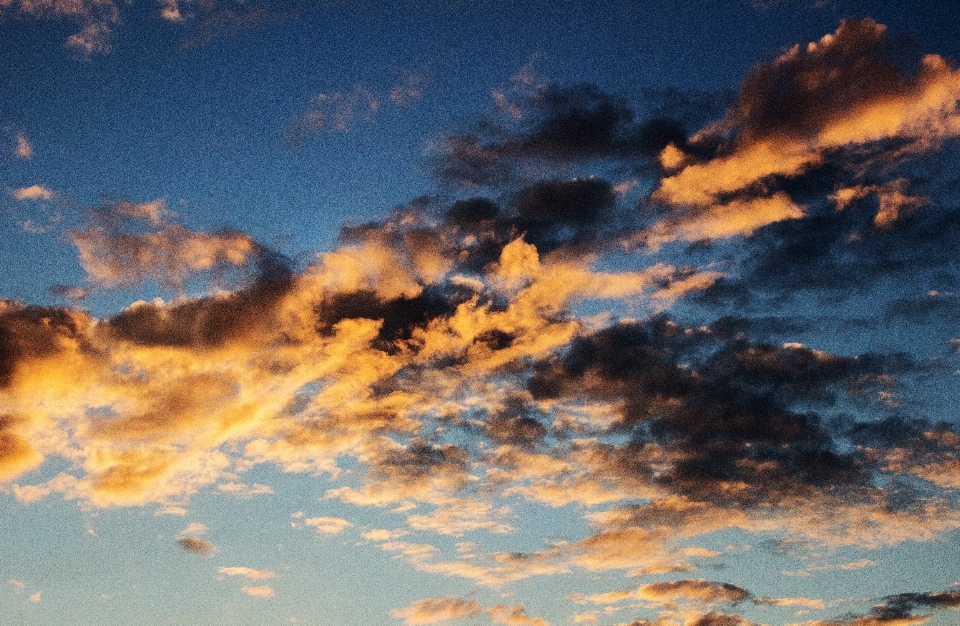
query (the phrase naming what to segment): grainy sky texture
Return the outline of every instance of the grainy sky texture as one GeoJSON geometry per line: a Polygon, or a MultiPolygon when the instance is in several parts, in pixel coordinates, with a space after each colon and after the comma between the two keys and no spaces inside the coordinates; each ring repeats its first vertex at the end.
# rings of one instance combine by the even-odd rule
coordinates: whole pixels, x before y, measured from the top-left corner
{"type": "Polygon", "coordinates": [[[460,1],[0,0],[0,622],[5,626],[449,625],[477,626],[948,626],[960,621],[960,63],[960,4],[784,0],[703,2],[460,1]]]}

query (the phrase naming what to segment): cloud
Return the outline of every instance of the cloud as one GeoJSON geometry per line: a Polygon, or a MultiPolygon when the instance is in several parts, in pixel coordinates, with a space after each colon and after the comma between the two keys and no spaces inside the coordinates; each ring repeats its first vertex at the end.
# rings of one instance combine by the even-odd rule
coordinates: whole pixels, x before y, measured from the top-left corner
{"type": "Polygon", "coordinates": [[[23,132],[19,132],[17,135],[17,143],[13,151],[14,156],[20,159],[31,159],[34,153],[32,144],[27,139],[23,132]]]}
{"type": "Polygon", "coordinates": [[[304,524],[314,527],[318,533],[335,535],[340,533],[345,529],[353,526],[353,524],[347,520],[341,518],[331,517],[319,517],[315,518],[308,518],[304,519],[304,524]]]}
{"type": "Polygon", "coordinates": [[[881,603],[873,607],[869,615],[847,617],[844,621],[835,620],[806,622],[803,626],[831,626],[839,624],[846,626],[913,626],[926,623],[933,614],[914,614],[915,610],[920,609],[937,611],[945,609],[960,610],[960,594],[948,591],[932,592],[927,591],[897,594],[884,597],[881,603]]]}
{"type": "Polygon", "coordinates": [[[177,539],[177,544],[184,549],[200,556],[210,556],[215,550],[215,546],[211,541],[194,537],[184,537],[177,539]]]}
{"type": "Polygon", "coordinates": [[[161,17],[166,20],[174,22],[180,22],[184,20],[184,18],[180,10],[179,0],[157,0],[161,7],[161,17]]]}
{"type": "MultiPolygon", "coordinates": [[[[398,524],[358,527],[361,538],[420,572],[496,588],[533,577],[575,573],[662,577],[646,585],[597,591],[580,599],[620,612],[625,601],[665,612],[651,625],[746,626],[746,618],[712,611],[716,605],[821,609],[822,600],[756,597],[735,583],[694,578],[697,569],[721,557],[706,535],[732,529],[800,550],[883,546],[936,539],[960,527],[960,513],[952,494],[960,448],[955,427],[898,413],[893,406],[931,366],[903,354],[836,354],[798,341],[820,322],[780,309],[761,317],[747,306],[711,320],[694,299],[726,307],[735,293],[780,295],[800,287],[820,294],[897,272],[953,269],[957,216],[936,185],[925,180],[923,155],[951,137],[952,112],[932,85],[950,86],[954,72],[928,59],[911,71],[885,65],[883,29],[865,22],[846,22],[831,38],[780,56],[750,73],[725,119],[689,137],[679,116],[641,117],[626,100],[585,84],[567,88],[517,80],[531,89],[502,95],[499,123],[451,139],[439,164],[441,182],[471,188],[417,199],[381,220],[343,228],[339,245],[298,266],[240,231],[197,232],[180,225],[162,201],[107,203],[69,232],[92,285],[178,288],[205,272],[213,275],[205,294],[141,301],[101,318],[75,307],[0,303],[0,478],[24,505],[56,493],[87,508],[149,505],[181,514],[192,496],[220,492],[245,496],[272,492],[269,485],[242,483],[242,474],[262,462],[292,472],[350,479],[323,489],[327,498],[393,513],[398,524]],[[483,541],[450,540],[473,532],[509,533],[530,523],[529,509],[570,506],[587,530],[522,552],[484,552],[483,541]],[[851,107],[834,106],[847,60],[858,60],[893,81],[884,87],[851,76],[851,107]],[[827,103],[819,117],[773,102],[805,82],[827,103]],[[879,121],[857,136],[845,116],[870,122],[873,108],[891,101],[898,117],[895,127],[879,121]],[[617,187],[625,172],[646,178],[627,194],[617,187]],[[60,474],[42,477],[28,473],[49,459],[60,474]]],[[[410,625],[480,617],[509,625],[545,625],[519,605],[482,606],[476,601],[452,596],[421,600],[390,614],[410,625]]],[[[921,623],[917,611],[950,609],[952,595],[891,596],[850,624],[921,623]]],[[[317,131],[349,126],[385,96],[354,90],[316,100],[317,131]]],[[[190,525],[174,541],[202,557],[216,551],[201,525],[190,525]]],[[[301,511],[290,521],[335,536],[354,525],[341,517],[306,517],[301,511]]],[[[876,309],[900,320],[915,301],[892,291],[876,309]]],[[[927,296],[939,303],[913,315],[918,322],[950,311],[952,299],[927,296]]],[[[274,572],[223,566],[220,575],[267,580],[274,572]]],[[[160,5],[190,20],[187,2],[160,5]]],[[[271,586],[243,587],[254,597],[272,597],[271,586]]]]}
{"type": "Polygon", "coordinates": [[[590,337],[577,338],[563,358],[538,362],[528,386],[535,399],[588,398],[609,402],[619,398],[620,428],[633,430],[637,451],[646,446],[659,448],[669,461],[665,464],[652,455],[649,469],[634,465],[631,469],[655,482],[663,479],[673,490],[700,498],[747,503],[773,502],[813,490],[855,489],[865,486],[866,467],[854,456],[835,452],[833,439],[815,413],[795,410],[792,402],[801,399],[816,406],[820,399],[829,401],[845,387],[854,392],[862,384],[883,386],[883,375],[905,366],[901,362],[865,355],[859,358],[843,358],[796,346],[751,345],[734,340],[727,344],[705,329],[683,329],[663,317],[643,324],[613,325],[590,337]],[[702,354],[712,343],[716,351],[698,365],[691,359],[693,350],[702,354]]]}
{"type": "Polygon", "coordinates": [[[244,586],[240,588],[242,592],[252,597],[265,599],[274,597],[274,589],[267,585],[261,585],[259,586],[244,586]]]}
{"type": "Polygon", "coordinates": [[[190,0],[160,0],[162,8],[162,17],[170,21],[185,22],[191,27],[188,31],[190,35],[180,44],[186,49],[203,46],[217,39],[236,37],[243,32],[272,21],[286,18],[281,14],[277,14],[264,4],[245,5],[241,0],[222,0],[214,2],[203,2],[197,3],[190,0]],[[184,6],[189,7],[187,11],[182,10],[184,6]]]}
{"type": "Polygon", "coordinates": [[[680,601],[692,601],[702,603],[711,603],[722,602],[735,604],[751,598],[750,592],[743,588],[729,583],[723,583],[701,579],[686,579],[661,583],[654,583],[642,586],[635,592],[638,598],[658,604],[669,604],[680,601]]]}
{"type": "Polygon", "coordinates": [[[258,495],[274,494],[273,490],[270,486],[261,484],[254,484],[253,486],[233,482],[218,484],[217,489],[223,492],[235,495],[242,498],[249,498],[258,495]]]}
{"type": "Polygon", "coordinates": [[[246,234],[226,229],[213,234],[188,230],[166,220],[170,214],[160,199],[152,202],[136,204],[122,202],[100,207],[92,213],[92,224],[72,230],[68,235],[78,250],[80,261],[90,281],[108,288],[136,284],[146,279],[156,279],[170,287],[180,287],[189,275],[198,271],[245,265],[249,259],[263,253],[258,245],[246,234]]]}
{"type": "Polygon", "coordinates": [[[113,0],[78,0],[74,2],[57,2],[29,0],[13,0],[0,5],[0,17],[11,14],[40,19],[63,19],[80,24],[80,30],[67,38],[66,45],[77,52],[88,56],[95,53],[107,53],[110,49],[109,40],[113,29],[120,23],[120,9],[113,0]]]}
{"type": "Polygon", "coordinates": [[[488,609],[487,612],[493,622],[497,624],[502,624],[506,626],[549,626],[548,622],[541,618],[535,618],[528,616],[524,607],[520,605],[507,606],[505,605],[497,605],[488,609]]]}
{"type": "Polygon", "coordinates": [[[468,619],[482,613],[482,607],[475,600],[467,600],[454,596],[447,596],[442,598],[429,598],[416,601],[402,609],[394,609],[389,612],[391,616],[398,619],[402,619],[405,626],[415,626],[442,623],[453,620],[468,619]]]}
{"type": "MultiPolygon", "coordinates": [[[[797,45],[770,62],[756,65],[742,82],[737,99],[722,121],[705,127],[686,142],[674,140],[661,153],[661,162],[668,171],[651,197],[653,201],[672,205],[677,210],[650,230],[648,243],[655,245],[672,240],[719,239],[751,234],[767,224],[804,219],[817,209],[803,202],[794,190],[845,159],[847,163],[861,163],[861,168],[844,174],[844,179],[854,179],[899,159],[916,158],[960,133],[960,112],[952,95],[960,82],[960,73],[938,54],[919,57],[913,71],[894,62],[895,51],[883,26],[867,18],[843,20],[837,31],[805,46],[797,45]]],[[[871,192],[877,194],[880,204],[873,221],[873,227],[887,230],[930,201],[904,193],[906,182],[902,179],[870,185],[844,185],[835,195],[842,203],[871,192]]]]}
{"type": "Polygon", "coordinates": [[[422,99],[423,95],[423,86],[427,79],[422,74],[408,73],[405,77],[403,82],[397,84],[390,88],[389,93],[389,98],[392,103],[399,107],[408,107],[422,99]]]}
{"type": "MultiPolygon", "coordinates": [[[[378,114],[381,104],[380,99],[370,90],[360,85],[356,85],[348,92],[338,90],[328,93],[318,93],[312,97],[311,109],[288,127],[285,134],[285,140],[288,147],[292,148],[299,147],[311,136],[319,133],[332,132],[347,133],[356,121],[369,122],[378,114]]],[[[404,97],[402,93],[398,93],[398,98],[404,97]]]]}
{"type": "Polygon", "coordinates": [[[423,90],[427,78],[421,74],[408,72],[402,81],[382,91],[369,88],[357,83],[349,91],[339,90],[317,93],[312,97],[310,109],[289,125],[285,132],[285,142],[288,148],[298,148],[314,135],[329,133],[349,133],[357,123],[370,123],[380,114],[382,107],[392,105],[398,108],[408,108],[423,98],[423,90]]]}
{"type": "Polygon", "coordinates": [[[220,567],[218,570],[219,573],[229,576],[242,576],[249,579],[258,580],[276,578],[276,573],[268,570],[258,570],[247,567],[235,567],[220,567]]]}
{"type": "Polygon", "coordinates": [[[8,581],[15,591],[18,594],[22,592],[25,586],[24,582],[11,578],[8,581]]]}
{"type": "Polygon", "coordinates": [[[206,533],[207,528],[204,524],[198,523],[191,523],[176,536],[176,543],[184,549],[200,556],[211,556],[216,550],[214,545],[210,540],[202,539],[197,536],[206,533]]]}
{"type": "Polygon", "coordinates": [[[435,175],[443,182],[466,188],[502,185],[515,179],[527,165],[541,159],[559,163],[600,159],[620,159],[643,158],[656,153],[664,137],[679,137],[682,133],[679,124],[670,128],[670,122],[662,120],[639,126],[634,123],[634,114],[623,98],[611,96],[588,84],[566,87],[542,84],[534,88],[518,94],[519,103],[511,103],[502,92],[493,92],[499,108],[508,112],[508,118],[516,118],[506,127],[493,122],[479,132],[451,136],[439,145],[439,153],[433,161],[435,175]]]}
{"type": "Polygon", "coordinates": [[[37,200],[49,201],[54,199],[57,195],[57,193],[41,185],[33,185],[28,187],[20,188],[10,191],[11,195],[18,201],[37,200]]]}

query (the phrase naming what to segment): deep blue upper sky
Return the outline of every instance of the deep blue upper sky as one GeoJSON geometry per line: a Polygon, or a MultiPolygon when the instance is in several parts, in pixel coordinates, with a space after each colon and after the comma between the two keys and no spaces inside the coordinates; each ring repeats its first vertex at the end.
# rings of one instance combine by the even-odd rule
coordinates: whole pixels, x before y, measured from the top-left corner
{"type": "MultiPolygon", "coordinates": [[[[606,93],[623,95],[642,112],[647,91],[673,89],[711,94],[734,90],[748,68],[796,42],[815,40],[834,29],[841,16],[869,15],[918,47],[949,56],[960,56],[960,35],[952,26],[960,16],[956,2],[925,2],[922,11],[905,11],[890,3],[774,2],[764,9],[747,2],[561,2],[279,3],[225,6],[177,23],[161,19],[158,7],[148,2],[125,6],[107,41],[110,52],[85,55],[63,44],[80,26],[69,18],[40,19],[13,12],[0,20],[0,125],[8,146],[21,131],[34,148],[33,158],[0,160],[0,178],[7,190],[39,185],[61,194],[62,223],[45,235],[28,235],[21,230],[26,208],[4,197],[2,264],[40,268],[51,283],[77,283],[77,268],[57,231],[77,221],[85,208],[110,200],[146,201],[161,198],[192,228],[240,228],[291,255],[332,247],[339,225],[369,220],[436,188],[422,164],[437,140],[460,131],[493,108],[492,91],[509,89],[512,77],[528,65],[537,80],[561,85],[594,84],[606,93]],[[292,146],[285,138],[317,94],[355,94],[360,88],[380,103],[376,114],[356,113],[347,133],[332,129],[309,134],[292,146]],[[420,93],[400,107],[390,102],[390,90],[412,79],[420,93]]],[[[35,276],[10,271],[2,278],[3,292],[33,301],[46,301],[45,284],[35,276]]]]}

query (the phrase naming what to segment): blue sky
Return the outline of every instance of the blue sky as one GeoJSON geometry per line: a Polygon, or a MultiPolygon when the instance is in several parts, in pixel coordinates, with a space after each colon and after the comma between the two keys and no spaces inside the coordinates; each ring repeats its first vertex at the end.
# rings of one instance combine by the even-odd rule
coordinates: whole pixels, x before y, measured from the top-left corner
{"type": "Polygon", "coordinates": [[[946,626],[960,609],[957,386],[960,85],[960,5],[940,0],[905,9],[889,2],[404,2],[398,3],[211,0],[0,0],[0,312],[0,622],[12,624],[443,624],[527,626],[946,626]]]}

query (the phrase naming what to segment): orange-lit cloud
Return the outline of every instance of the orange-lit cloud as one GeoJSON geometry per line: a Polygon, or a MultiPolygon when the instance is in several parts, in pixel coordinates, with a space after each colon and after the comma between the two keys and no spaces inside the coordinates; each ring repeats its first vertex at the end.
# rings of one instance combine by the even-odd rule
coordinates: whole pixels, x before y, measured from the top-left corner
{"type": "Polygon", "coordinates": [[[227,576],[241,576],[255,580],[270,579],[276,577],[276,573],[268,570],[258,570],[247,567],[235,567],[219,567],[218,572],[227,576]]]}
{"type": "Polygon", "coordinates": [[[417,626],[442,623],[453,620],[468,619],[481,613],[482,607],[475,600],[467,600],[454,596],[448,596],[441,598],[429,598],[416,601],[404,608],[391,610],[390,615],[398,619],[402,619],[405,626],[417,626]]]}
{"type": "Polygon", "coordinates": [[[267,585],[261,585],[259,586],[244,586],[240,588],[242,592],[252,597],[264,599],[274,597],[274,589],[267,585]]]}
{"type": "Polygon", "coordinates": [[[32,144],[28,140],[23,132],[19,132],[17,135],[17,143],[13,151],[15,157],[22,159],[28,159],[32,158],[34,151],[32,144]]]}
{"type": "Polygon", "coordinates": [[[41,185],[33,185],[28,187],[20,188],[11,191],[11,195],[18,201],[33,200],[43,200],[48,201],[53,199],[57,196],[55,192],[41,185]]]}
{"type": "MultiPolygon", "coordinates": [[[[661,154],[661,164],[673,172],[661,181],[652,198],[684,209],[679,217],[673,216],[652,230],[650,242],[654,244],[675,239],[714,239],[752,233],[757,228],[778,221],[803,217],[805,210],[772,187],[777,177],[791,179],[822,163],[830,151],[851,147],[864,147],[892,139],[906,142],[900,153],[920,152],[960,134],[960,113],[955,96],[960,83],[960,72],[938,55],[923,56],[914,74],[904,73],[886,58],[887,40],[886,28],[869,19],[845,20],[837,31],[805,46],[797,45],[770,62],[757,65],[741,84],[738,100],[722,122],[706,128],[692,138],[693,145],[724,134],[733,134],[727,149],[714,158],[700,159],[683,153],[677,145],[671,144],[661,154]]],[[[889,229],[902,213],[918,206],[917,200],[885,187],[875,225],[889,229]]]]}

